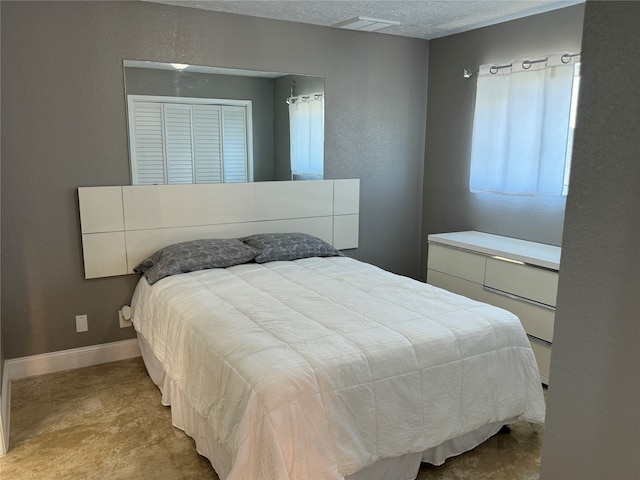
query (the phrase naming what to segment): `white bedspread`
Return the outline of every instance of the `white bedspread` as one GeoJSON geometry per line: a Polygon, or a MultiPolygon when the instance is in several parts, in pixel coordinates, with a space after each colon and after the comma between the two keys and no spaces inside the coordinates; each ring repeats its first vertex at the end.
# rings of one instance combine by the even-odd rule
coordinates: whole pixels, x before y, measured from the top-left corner
{"type": "Polygon", "coordinates": [[[421,451],[492,422],[518,418],[542,424],[545,408],[537,365],[520,321],[510,313],[377,268],[343,256],[263,264],[250,264],[167,277],[151,287],[142,278],[133,298],[133,324],[149,343],[169,376],[202,416],[206,418],[233,462],[229,472],[217,472],[229,480],[340,479],[383,458],[421,451]]]}

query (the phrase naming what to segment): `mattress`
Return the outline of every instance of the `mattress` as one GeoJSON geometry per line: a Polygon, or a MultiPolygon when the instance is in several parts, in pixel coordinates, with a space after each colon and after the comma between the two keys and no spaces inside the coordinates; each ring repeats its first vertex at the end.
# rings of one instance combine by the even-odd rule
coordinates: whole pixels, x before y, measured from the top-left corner
{"type": "Polygon", "coordinates": [[[535,358],[518,318],[510,313],[346,257],[332,257],[260,264],[246,264],[167,277],[150,287],[142,278],[133,297],[133,323],[178,399],[189,404],[189,411],[203,422],[224,462],[211,461],[222,479],[344,479],[382,461],[429,450],[483,428],[523,420],[541,425],[544,420],[544,400],[535,358]]]}

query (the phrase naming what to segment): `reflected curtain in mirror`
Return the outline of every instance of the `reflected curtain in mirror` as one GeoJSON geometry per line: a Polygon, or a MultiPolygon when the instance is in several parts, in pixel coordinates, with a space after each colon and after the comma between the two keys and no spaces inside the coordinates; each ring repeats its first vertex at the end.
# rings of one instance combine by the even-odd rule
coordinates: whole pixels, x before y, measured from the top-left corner
{"type": "Polygon", "coordinates": [[[323,179],[324,153],[324,97],[322,93],[315,93],[309,95],[290,97],[287,102],[289,106],[290,136],[290,152],[292,179],[323,179]]]}

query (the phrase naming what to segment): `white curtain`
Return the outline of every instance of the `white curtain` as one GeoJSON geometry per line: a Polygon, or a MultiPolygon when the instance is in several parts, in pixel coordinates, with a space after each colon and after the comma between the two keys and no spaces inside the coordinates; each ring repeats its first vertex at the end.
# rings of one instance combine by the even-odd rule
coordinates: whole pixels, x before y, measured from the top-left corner
{"type": "Polygon", "coordinates": [[[547,62],[531,63],[515,60],[510,68],[498,69],[496,73],[491,72],[492,65],[482,65],[479,70],[473,132],[470,179],[470,190],[474,192],[488,192],[518,195],[562,195],[569,124],[575,57],[563,57],[567,63],[563,63],[561,54],[548,55],[547,62]]]}
{"type": "Polygon", "coordinates": [[[324,154],[324,102],[322,94],[310,94],[302,96],[294,97],[289,106],[290,132],[290,152],[292,176],[296,178],[323,178],[324,154]]]}

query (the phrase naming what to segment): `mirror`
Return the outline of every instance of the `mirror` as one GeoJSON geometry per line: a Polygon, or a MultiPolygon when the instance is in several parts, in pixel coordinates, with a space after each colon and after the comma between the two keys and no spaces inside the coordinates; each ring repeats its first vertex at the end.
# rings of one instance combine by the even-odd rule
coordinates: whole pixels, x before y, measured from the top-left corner
{"type": "MultiPolygon", "coordinates": [[[[124,74],[132,184],[155,183],[209,183],[213,181],[269,181],[314,178],[322,178],[324,135],[324,107],[319,112],[320,118],[303,129],[311,132],[304,135],[306,142],[321,139],[319,148],[314,149],[321,174],[304,172],[300,174],[292,173],[290,132],[296,135],[290,124],[290,104],[324,96],[324,77],[259,71],[129,60],[124,60],[124,74]],[[211,103],[222,105],[221,116],[241,111],[245,122],[247,172],[235,178],[227,175],[234,167],[228,160],[216,160],[223,165],[222,179],[206,179],[207,164],[198,168],[196,158],[208,149],[220,150],[227,159],[234,153],[225,146],[216,144],[214,148],[210,148],[213,136],[201,141],[196,127],[183,138],[174,132],[184,131],[188,123],[195,124],[196,113],[202,112],[201,117],[205,118],[214,107],[209,107],[211,103]],[[190,154],[180,150],[175,166],[168,166],[167,156],[175,154],[179,145],[187,145],[190,154]],[[145,136],[145,128],[166,128],[175,121],[177,126],[173,133],[162,130],[162,135],[155,130],[145,136]],[[152,170],[156,167],[164,170],[154,177],[152,170]],[[186,166],[190,161],[194,167],[183,175],[186,166]],[[144,165],[143,155],[152,160],[144,165]],[[139,105],[150,108],[137,110],[139,105]]],[[[220,136],[233,130],[224,123],[220,123],[220,136]]],[[[226,145],[231,145],[232,141],[226,139],[226,145]]]]}

